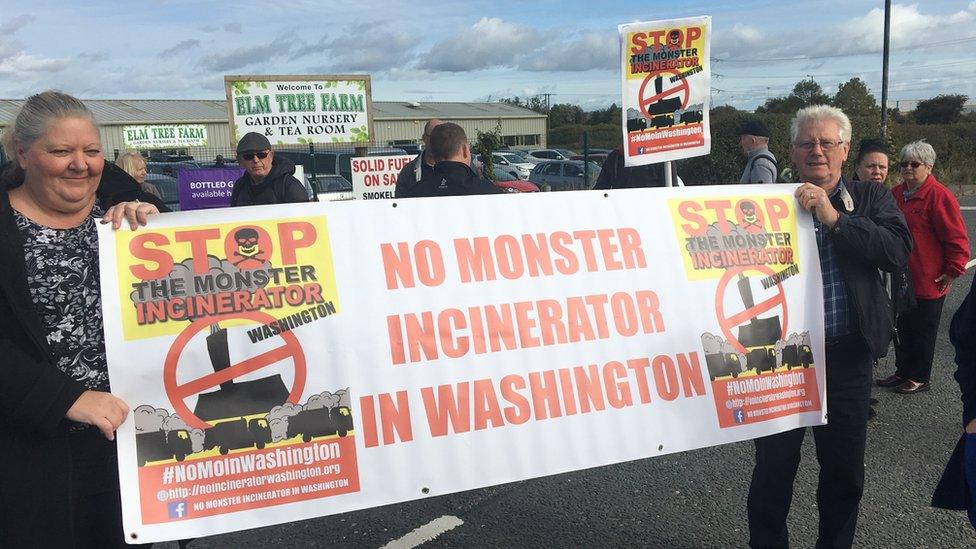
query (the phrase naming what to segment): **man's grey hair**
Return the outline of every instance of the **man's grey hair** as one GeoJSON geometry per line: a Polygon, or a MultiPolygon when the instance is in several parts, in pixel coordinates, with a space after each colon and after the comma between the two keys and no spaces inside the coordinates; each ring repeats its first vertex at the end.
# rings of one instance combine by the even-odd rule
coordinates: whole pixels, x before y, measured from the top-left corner
{"type": "Polygon", "coordinates": [[[900,161],[917,161],[929,166],[934,166],[937,156],[933,147],[923,140],[918,140],[905,145],[900,152],[900,161]]]}
{"type": "Polygon", "coordinates": [[[796,140],[801,128],[805,124],[825,120],[829,120],[834,122],[838,125],[840,132],[840,140],[849,144],[851,138],[852,128],[851,123],[848,117],[841,109],[825,105],[813,105],[799,110],[794,117],[791,123],[791,142],[795,144],[796,140]]]}

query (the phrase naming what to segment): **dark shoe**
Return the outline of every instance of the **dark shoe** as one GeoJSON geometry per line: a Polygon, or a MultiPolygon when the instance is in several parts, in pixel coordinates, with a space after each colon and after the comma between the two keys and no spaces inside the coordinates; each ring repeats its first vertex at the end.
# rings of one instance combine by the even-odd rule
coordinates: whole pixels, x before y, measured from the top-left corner
{"type": "Polygon", "coordinates": [[[868,420],[870,420],[874,418],[877,414],[877,413],[874,407],[870,407],[869,409],[868,416],[868,420]]]}
{"type": "Polygon", "coordinates": [[[875,382],[877,386],[882,387],[895,387],[903,384],[908,380],[896,373],[882,379],[877,379],[875,382]]]}
{"type": "Polygon", "coordinates": [[[879,403],[878,399],[872,397],[872,398],[869,399],[869,404],[872,406],[879,404],[879,403]]]}
{"type": "Polygon", "coordinates": [[[910,380],[906,380],[903,384],[899,385],[895,390],[896,393],[910,395],[928,391],[930,388],[930,382],[917,382],[910,380]]]}

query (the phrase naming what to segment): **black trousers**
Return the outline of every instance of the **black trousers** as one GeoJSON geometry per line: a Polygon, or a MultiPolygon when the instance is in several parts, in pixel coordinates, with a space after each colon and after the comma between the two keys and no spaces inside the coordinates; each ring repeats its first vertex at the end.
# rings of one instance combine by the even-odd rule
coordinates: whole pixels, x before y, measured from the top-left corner
{"type": "MultiPolygon", "coordinates": [[[[812,428],[820,471],[817,496],[820,519],[816,548],[846,548],[852,545],[864,483],[864,456],[868,410],[872,381],[870,356],[865,343],[859,335],[848,335],[829,342],[826,349],[826,369],[828,425],[812,428]]],[[[800,451],[806,428],[800,428],[755,440],[756,460],[747,502],[750,533],[750,546],[754,548],[781,548],[789,546],[787,519],[793,495],[793,484],[800,461],[800,451]]],[[[805,539],[801,546],[810,546],[805,539]]]]}
{"type": "Polygon", "coordinates": [[[930,378],[937,335],[945,296],[935,299],[917,299],[917,307],[899,315],[897,320],[898,340],[896,346],[896,366],[898,375],[916,382],[928,382],[930,378]]]}

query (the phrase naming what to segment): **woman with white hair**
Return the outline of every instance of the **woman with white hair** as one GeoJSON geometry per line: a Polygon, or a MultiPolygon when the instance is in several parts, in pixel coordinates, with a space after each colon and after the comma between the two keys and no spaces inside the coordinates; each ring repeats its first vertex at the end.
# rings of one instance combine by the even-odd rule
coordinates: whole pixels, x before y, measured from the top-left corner
{"type": "Polygon", "coordinates": [[[877,381],[878,386],[893,387],[899,394],[914,394],[928,390],[936,339],[944,301],[953,280],[963,274],[969,255],[968,235],[957,200],[932,174],[937,155],[931,145],[921,140],[907,144],[900,152],[901,184],[892,189],[896,200],[905,217],[915,243],[909,259],[909,266],[914,284],[917,307],[899,315],[897,323],[896,360],[896,373],[877,381]]]}
{"type": "Polygon", "coordinates": [[[97,225],[100,219],[118,229],[126,219],[132,229],[147,223],[147,217],[159,212],[138,190],[103,193],[107,171],[98,130],[90,110],[80,100],[60,92],[48,91],[28,97],[4,134],[3,145],[11,161],[0,176],[0,398],[0,500],[0,547],[126,548],[122,524],[114,432],[128,416],[128,404],[111,392],[106,359],[101,302],[97,225]],[[132,199],[119,198],[128,191],[132,199]]]}

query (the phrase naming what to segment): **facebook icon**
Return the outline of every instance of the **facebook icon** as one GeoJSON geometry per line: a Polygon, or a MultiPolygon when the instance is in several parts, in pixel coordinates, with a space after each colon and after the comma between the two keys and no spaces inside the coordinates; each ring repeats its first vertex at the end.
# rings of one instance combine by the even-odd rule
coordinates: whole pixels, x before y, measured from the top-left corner
{"type": "Polygon", "coordinates": [[[733,417],[735,422],[738,423],[743,423],[744,421],[744,414],[742,408],[738,408],[733,411],[733,417]]]}
{"type": "Polygon", "coordinates": [[[170,518],[179,519],[187,517],[187,509],[186,500],[176,500],[168,503],[168,513],[170,518]]]}

